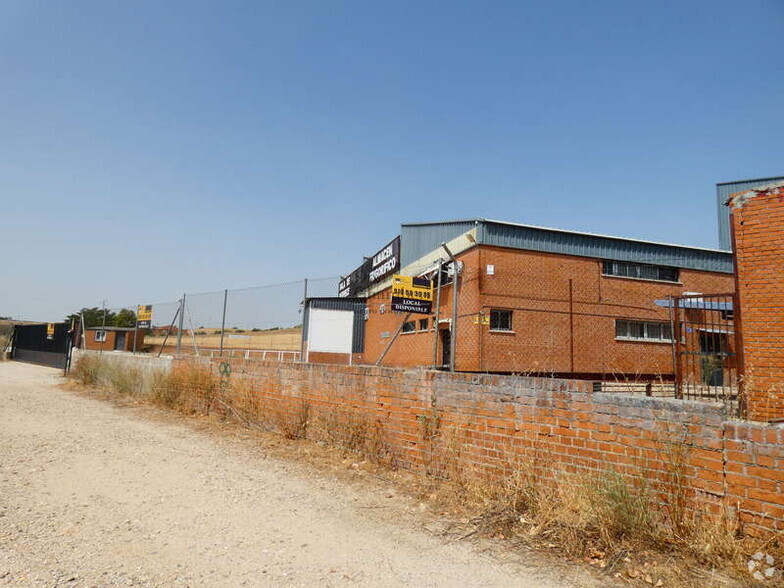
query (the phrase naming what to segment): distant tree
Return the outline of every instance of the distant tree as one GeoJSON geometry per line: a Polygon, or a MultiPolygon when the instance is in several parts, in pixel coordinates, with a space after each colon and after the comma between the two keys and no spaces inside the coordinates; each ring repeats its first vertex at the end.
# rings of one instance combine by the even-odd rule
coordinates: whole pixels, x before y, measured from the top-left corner
{"type": "Polygon", "coordinates": [[[119,327],[135,327],[137,318],[136,314],[133,310],[129,309],[121,309],[114,317],[113,321],[113,325],[119,327]]]}
{"type": "Polygon", "coordinates": [[[104,323],[104,311],[105,313],[105,323],[107,326],[111,326],[115,325],[115,320],[116,314],[110,310],[105,310],[98,307],[94,307],[90,308],[83,308],[79,311],[67,316],[65,320],[70,324],[73,318],[75,324],[80,324],[80,315],[84,317],[85,328],[102,326],[104,323]]]}

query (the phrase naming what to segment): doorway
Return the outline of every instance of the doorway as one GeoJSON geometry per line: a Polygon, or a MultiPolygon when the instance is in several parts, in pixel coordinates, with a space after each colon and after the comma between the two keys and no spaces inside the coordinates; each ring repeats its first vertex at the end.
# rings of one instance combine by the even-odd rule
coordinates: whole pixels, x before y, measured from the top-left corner
{"type": "Polygon", "coordinates": [[[115,342],[114,346],[114,350],[118,350],[121,351],[125,350],[126,338],[127,332],[116,332],[115,342]]]}
{"type": "Polygon", "coordinates": [[[724,386],[724,376],[725,358],[727,357],[728,345],[727,335],[725,333],[702,331],[699,334],[702,379],[703,383],[709,386],[724,386]]]}
{"type": "Polygon", "coordinates": [[[446,328],[440,330],[440,334],[442,350],[441,359],[442,357],[441,366],[442,369],[449,369],[451,362],[451,329],[446,328]]]}

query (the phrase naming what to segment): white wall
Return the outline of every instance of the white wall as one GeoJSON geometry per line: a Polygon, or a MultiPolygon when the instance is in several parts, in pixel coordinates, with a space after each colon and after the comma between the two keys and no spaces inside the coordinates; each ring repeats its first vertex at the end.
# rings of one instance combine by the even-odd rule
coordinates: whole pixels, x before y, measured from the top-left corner
{"type": "Polygon", "coordinates": [[[309,311],[308,334],[308,352],[352,353],[352,347],[354,312],[349,310],[332,310],[312,308],[309,311]]]}

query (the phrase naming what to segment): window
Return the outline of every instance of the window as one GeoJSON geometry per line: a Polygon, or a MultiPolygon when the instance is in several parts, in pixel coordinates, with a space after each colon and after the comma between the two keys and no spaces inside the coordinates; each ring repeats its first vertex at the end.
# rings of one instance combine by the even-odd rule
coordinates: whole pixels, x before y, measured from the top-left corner
{"type": "Polygon", "coordinates": [[[429,318],[419,319],[419,330],[422,331],[426,331],[428,330],[429,318]]]}
{"type": "Polygon", "coordinates": [[[512,311],[510,310],[490,309],[490,330],[495,331],[512,331],[512,311]]]}
{"type": "Polygon", "coordinates": [[[672,341],[671,325],[669,323],[636,321],[624,320],[616,320],[615,326],[617,339],[668,342],[672,341]]]}
{"type": "Polygon", "coordinates": [[[105,342],[106,340],[106,331],[99,330],[95,332],[95,336],[94,340],[97,342],[105,342]]]}
{"type": "Polygon", "coordinates": [[[605,260],[603,263],[603,275],[633,278],[638,279],[674,282],[679,282],[679,272],[678,268],[662,266],[605,260]]]}
{"type": "Polygon", "coordinates": [[[415,332],[416,330],[416,322],[414,321],[409,321],[404,323],[402,329],[402,333],[408,333],[415,332]]]}

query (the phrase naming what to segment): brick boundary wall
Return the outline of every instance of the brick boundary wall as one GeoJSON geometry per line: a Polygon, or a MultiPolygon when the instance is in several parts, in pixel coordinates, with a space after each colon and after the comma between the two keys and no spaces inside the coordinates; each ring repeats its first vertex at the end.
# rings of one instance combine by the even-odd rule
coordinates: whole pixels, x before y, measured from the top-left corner
{"type": "MultiPolygon", "coordinates": [[[[261,410],[295,420],[306,405],[309,422],[325,421],[333,431],[363,425],[397,466],[440,474],[448,456],[453,466],[498,480],[510,471],[510,463],[534,464],[536,474],[551,482],[566,474],[615,471],[623,475],[643,477],[664,501],[673,480],[673,455],[686,444],[685,461],[679,470],[686,482],[686,494],[695,510],[738,516],[748,534],[763,535],[784,529],[784,426],[727,420],[721,405],[614,393],[593,393],[592,382],[490,375],[462,374],[361,366],[356,367],[230,359],[232,384],[245,388],[261,410]]],[[[175,360],[175,368],[201,364],[219,377],[220,359],[183,357],[175,360]]]]}

